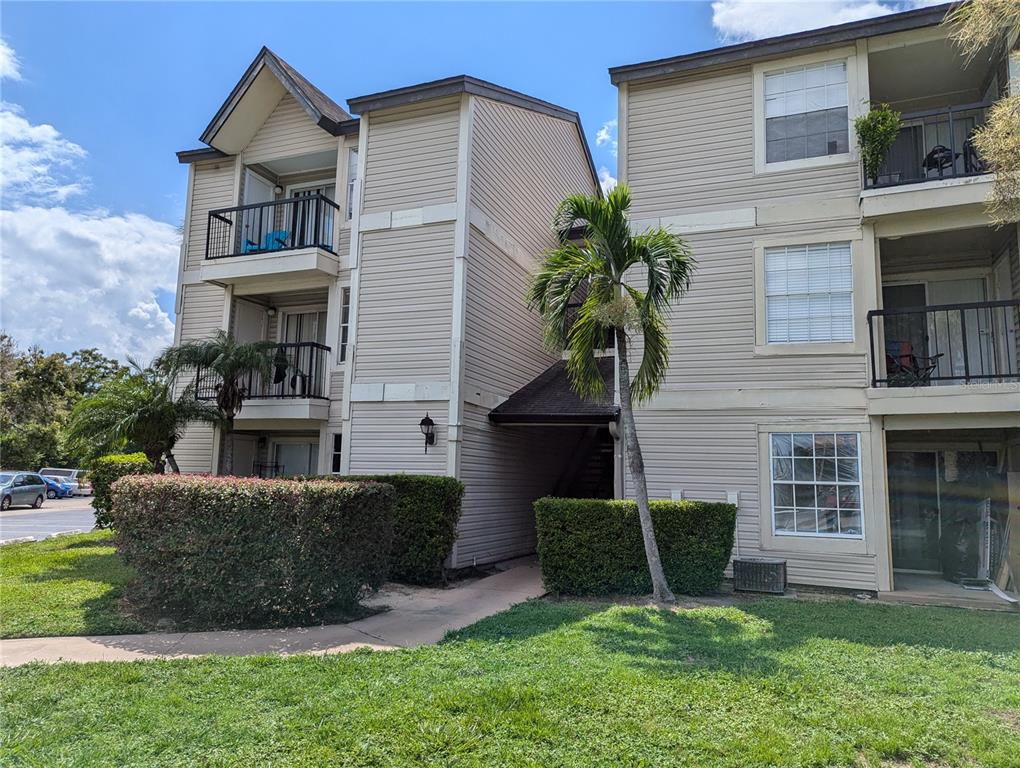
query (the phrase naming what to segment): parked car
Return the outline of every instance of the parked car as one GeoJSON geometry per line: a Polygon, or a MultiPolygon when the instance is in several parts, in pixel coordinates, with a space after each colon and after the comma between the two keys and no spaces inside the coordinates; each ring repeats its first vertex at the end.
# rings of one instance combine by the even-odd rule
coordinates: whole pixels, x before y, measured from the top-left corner
{"type": "Polygon", "coordinates": [[[65,498],[73,496],[79,488],[78,484],[58,478],[52,477],[45,475],[41,475],[43,481],[47,487],[46,492],[46,499],[52,499],[65,498]]]}
{"type": "Polygon", "coordinates": [[[34,473],[18,471],[6,471],[0,473],[0,509],[6,510],[15,505],[27,505],[37,508],[41,507],[44,501],[47,487],[40,475],[34,473]]]}
{"type": "Polygon", "coordinates": [[[94,493],[85,475],[85,470],[72,468],[43,468],[39,470],[39,474],[49,477],[68,482],[77,486],[73,495],[81,495],[90,496],[94,493]]]}

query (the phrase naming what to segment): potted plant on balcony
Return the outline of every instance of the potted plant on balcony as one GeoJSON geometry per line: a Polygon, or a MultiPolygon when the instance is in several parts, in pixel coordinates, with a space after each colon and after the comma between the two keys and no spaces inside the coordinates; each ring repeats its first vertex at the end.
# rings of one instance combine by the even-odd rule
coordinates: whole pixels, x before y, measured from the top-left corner
{"type": "Polygon", "coordinates": [[[900,113],[894,110],[886,103],[871,107],[868,113],[857,118],[854,123],[856,135],[865,175],[873,184],[877,184],[879,172],[889,150],[895,141],[902,126],[900,113]]]}

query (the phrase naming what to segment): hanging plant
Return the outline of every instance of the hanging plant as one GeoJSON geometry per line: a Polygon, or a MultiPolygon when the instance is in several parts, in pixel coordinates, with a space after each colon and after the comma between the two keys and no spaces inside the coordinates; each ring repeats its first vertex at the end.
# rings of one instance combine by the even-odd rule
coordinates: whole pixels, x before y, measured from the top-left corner
{"type": "Polygon", "coordinates": [[[868,113],[857,118],[854,123],[859,148],[866,177],[877,183],[878,174],[889,150],[895,141],[902,126],[900,113],[894,110],[886,103],[872,107],[868,113]]]}

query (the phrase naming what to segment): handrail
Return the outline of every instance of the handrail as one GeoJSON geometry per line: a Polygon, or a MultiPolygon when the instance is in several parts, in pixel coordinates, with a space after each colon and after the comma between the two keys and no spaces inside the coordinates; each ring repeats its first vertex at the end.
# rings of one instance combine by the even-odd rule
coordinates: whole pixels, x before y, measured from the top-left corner
{"type": "Polygon", "coordinates": [[[871,386],[924,387],[941,384],[1003,383],[1020,381],[1020,298],[868,310],[866,317],[869,335],[871,386]]]}
{"type": "Polygon", "coordinates": [[[1020,306],[1020,299],[1008,299],[1002,300],[934,305],[929,305],[901,308],[888,308],[868,310],[867,317],[909,314],[943,311],[980,309],[1010,306],[1020,306]]]}
{"type": "Polygon", "coordinates": [[[210,215],[222,214],[230,212],[249,210],[264,207],[320,199],[338,211],[340,206],[334,201],[320,193],[317,193],[308,195],[277,199],[270,201],[209,210],[210,215]]]}

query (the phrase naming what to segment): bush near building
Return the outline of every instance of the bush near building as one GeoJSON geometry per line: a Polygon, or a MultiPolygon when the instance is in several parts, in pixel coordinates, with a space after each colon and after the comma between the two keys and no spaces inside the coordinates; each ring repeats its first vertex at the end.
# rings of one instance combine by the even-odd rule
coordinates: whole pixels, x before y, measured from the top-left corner
{"type": "Polygon", "coordinates": [[[251,627],[318,623],[355,610],[363,587],[378,588],[387,577],[393,534],[394,488],[376,482],[324,482],[200,476],[151,475],[122,478],[113,485],[111,517],[119,552],[138,575],[128,588],[128,599],[148,618],[170,618],[187,627],[251,627]]]}
{"type": "MultiPolygon", "coordinates": [[[[614,500],[543,498],[535,502],[539,562],[546,587],[552,592],[571,595],[648,594],[651,588],[636,502],[614,500]]],[[[719,588],[733,545],[736,507],[731,504],[689,500],[677,502],[651,501],[651,512],[662,564],[669,583],[676,592],[694,595],[710,593],[719,588]]]]}
{"type": "Polygon", "coordinates": [[[307,478],[349,481],[373,481],[391,485],[395,490],[393,545],[391,553],[390,579],[404,583],[429,585],[445,581],[444,562],[451,552],[456,539],[464,489],[462,482],[450,477],[406,474],[340,477],[326,476],[307,478]]]}
{"type": "Polygon", "coordinates": [[[111,494],[111,486],[117,480],[124,476],[151,474],[155,470],[152,462],[147,459],[144,453],[139,452],[128,454],[110,454],[97,458],[89,464],[88,477],[93,489],[92,505],[95,511],[97,528],[109,528],[111,524],[110,509],[112,501],[111,494]]]}

